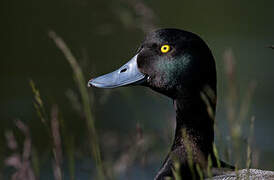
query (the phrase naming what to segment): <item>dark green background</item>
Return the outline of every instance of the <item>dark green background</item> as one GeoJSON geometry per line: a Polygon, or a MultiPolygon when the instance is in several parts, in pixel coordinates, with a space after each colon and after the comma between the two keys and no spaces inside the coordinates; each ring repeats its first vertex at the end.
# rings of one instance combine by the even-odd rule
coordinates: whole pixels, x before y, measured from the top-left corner
{"type": "MultiPolygon", "coordinates": [[[[75,138],[76,149],[82,152],[86,150],[81,149],[86,140],[86,130],[85,121],[74,111],[66,93],[70,89],[77,90],[73,78],[71,68],[60,51],[48,36],[49,30],[53,30],[64,39],[83,67],[86,79],[114,70],[131,58],[145,35],[140,28],[140,18],[127,1],[85,0],[49,0],[45,1],[33,0],[18,1],[12,0],[3,0],[1,4],[1,24],[0,32],[1,36],[0,75],[1,86],[0,91],[0,130],[2,158],[7,154],[3,135],[5,130],[14,129],[13,119],[19,118],[27,123],[30,127],[34,143],[41,155],[45,151],[50,151],[50,144],[44,128],[36,114],[33,104],[33,97],[29,83],[29,79],[33,79],[39,89],[49,113],[51,105],[56,103],[59,107],[64,121],[70,132],[75,138]]],[[[224,1],[214,0],[210,1],[194,0],[161,1],[157,0],[147,0],[145,4],[154,11],[157,27],[175,27],[198,33],[208,44],[216,59],[218,75],[218,105],[217,120],[221,133],[228,134],[225,111],[226,82],[224,72],[223,54],[226,49],[232,49],[236,59],[236,66],[237,78],[240,95],[239,102],[245,94],[250,81],[257,80],[257,86],[248,117],[253,115],[256,117],[254,134],[255,138],[254,146],[260,151],[259,167],[272,169],[274,160],[274,108],[274,51],[266,47],[274,43],[274,0],[259,1],[237,0],[224,1]]],[[[171,101],[164,97],[142,87],[128,87],[110,91],[91,89],[95,94],[93,110],[96,121],[96,126],[100,137],[107,132],[115,132],[122,137],[134,134],[136,122],[144,128],[144,132],[155,134],[160,136],[168,125],[174,123],[174,114],[171,101]],[[108,94],[104,104],[100,101],[108,94]]],[[[154,172],[160,165],[169,147],[161,145],[160,161],[156,163],[154,172]]],[[[159,149],[155,148],[150,151],[155,154],[159,149]]],[[[155,141],[162,141],[156,138],[155,141]]]]}

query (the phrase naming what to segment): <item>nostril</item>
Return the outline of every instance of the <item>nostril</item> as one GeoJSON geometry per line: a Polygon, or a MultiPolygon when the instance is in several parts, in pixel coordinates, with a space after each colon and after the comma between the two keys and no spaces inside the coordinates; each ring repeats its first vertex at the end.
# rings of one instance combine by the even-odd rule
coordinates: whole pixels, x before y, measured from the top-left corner
{"type": "Polygon", "coordinates": [[[126,72],[127,70],[127,68],[125,68],[121,70],[120,73],[126,72]]]}

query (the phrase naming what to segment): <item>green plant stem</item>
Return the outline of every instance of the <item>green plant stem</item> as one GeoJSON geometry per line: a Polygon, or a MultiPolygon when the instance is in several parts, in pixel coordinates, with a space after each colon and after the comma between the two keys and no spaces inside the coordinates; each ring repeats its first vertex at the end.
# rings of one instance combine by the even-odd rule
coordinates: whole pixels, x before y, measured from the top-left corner
{"type": "Polygon", "coordinates": [[[71,51],[61,37],[58,36],[54,31],[50,31],[49,33],[49,37],[54,41],[56,45],[62,52],[71,66],[75,77],[75,81],[77,84],[80,92],[86,118],[87,127],[88,127],[89,136],[91,143],[91,145],[92,153],[96,163],[97,172],[98,172],[99,179],[104,179],[104,177],[102,163],[98,141],[97,135],[95,127],[94,119],[91,112],[91,105],[90,100],[86,86],[86,82],[82,71],[76,59],[73,55],[71,51]]]}

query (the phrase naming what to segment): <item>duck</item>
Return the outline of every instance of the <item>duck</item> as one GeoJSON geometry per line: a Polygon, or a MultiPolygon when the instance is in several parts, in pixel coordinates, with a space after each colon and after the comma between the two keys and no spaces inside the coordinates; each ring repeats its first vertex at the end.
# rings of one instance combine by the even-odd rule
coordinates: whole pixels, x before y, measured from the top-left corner
{"type": "MultiPolygon", "coordinates": [[[[223,179],[236,177],[234,167],[218,159],[214,151],[214,126],[217,97],[217,80],[215,59],[210,49],[203,39],[194,33],[179,29],[172,28],[158,29],[148,33],[133,57],[125,64],[113,72],[88,80],[88,87],[105,88],[116,88],[126,86],[142,86],[150,88],[154,91],[170,98],[173,102],[174,108],[176,112],[176,123],[175,134],[172,145],[169,152],[155,176],[154,180],[163,180],[167,178],[173,179],[178,175],[183,179],[199,179],[208,178],[223,179]]],[[[263,174],[256,171],[252,172],[256,175],[263,174]]],[[[269,175],[274,178],[274,173],[269,175]]],[[[246,172],[242,171],[243,175],[246,172]]]]}

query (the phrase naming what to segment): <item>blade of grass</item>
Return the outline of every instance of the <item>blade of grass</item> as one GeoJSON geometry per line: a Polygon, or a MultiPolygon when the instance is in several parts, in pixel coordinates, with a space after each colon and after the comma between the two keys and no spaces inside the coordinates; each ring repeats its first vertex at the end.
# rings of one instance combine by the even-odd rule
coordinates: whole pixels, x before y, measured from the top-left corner
{"type": "Polygon", "coordinates": [[[247,156],[246,167],[248,172],[247,173],[247,179],[250,179],[250,170],[252,159],[252,153],[251,148],[253,136],[254,130],[254,124],[255,118],[256,117],[252,116],[250,122],[249,136],[248,140],[247,149],[247,156]]]}
{"type": "Polygon", "coordinates": [[[33,93],[34,97],[34,101],[33,103],[36,110],[38,116],[41,120],[46,126],[48,132],[50,132],[49,127],[47,123],[47,119],[48,119],[44,105],[43,101],[41,97],[40,93],[33,80],[29,80],[29,83],[33,93]]]}
{"type": "Polygon", "coordinates": [[[193,152],[190,142],[189,137],[187,133],[187,131],[184,127],[182,130],[182,133],[184,144],[186,148],[187,158],[187,162],[192,175],[192,179],[196,179],[196,176],[194,166],[193,153],[191,152],[193,152]]]}
{"type": "Polygon", "coordinates": [[[62,52],[71,66],[75,77],[75,81],[78,86],[80,92],[84,110],[86,118],[86,120],[89,136],[89,140],[91,144],[92,154],[94,158],[96,163],[96,167],[99,179],[104,179],[103,170],[100,152],[97,135],[95,127],[94,119],[91,112],[91,105],[90,100],[86,86],[86,81],[83,74],[82,70],[73,54],[61,37],[58,36],[54,31],[50,31],[49,33],[49,37],[54,41],[56,45],[62,52]]]}
{"type": "Polygon", "coordinates": [[[32,158],[31,159],[34,172],[35,176],[35,177],[39,177],[40,175],[40,161],[38,153],[35,147],[32,147],[32,156],[31,154],[32,158]]]}
{"type": "Polygon", "coordinates": [[[178,160],[174,162],[174,169],[172,169],[173,175],[175,180],[182,180],[180,172],[180,162],[179,164],[178,160]]]}
{"type": "Polygon", "coordinates": [[[62,154],[62,145],[60,133],[60,127],[58,119],[58,110],[57,105],[55,105],[52,107],[51,116],[51,127],[53,143],[53,152],[54,156],[53,167],[55,180],[61,180],[63,179],[62,168],[63,155],[62,154]]]}

